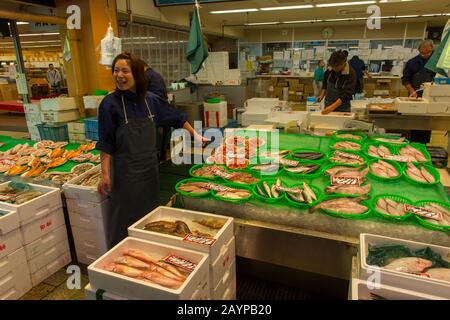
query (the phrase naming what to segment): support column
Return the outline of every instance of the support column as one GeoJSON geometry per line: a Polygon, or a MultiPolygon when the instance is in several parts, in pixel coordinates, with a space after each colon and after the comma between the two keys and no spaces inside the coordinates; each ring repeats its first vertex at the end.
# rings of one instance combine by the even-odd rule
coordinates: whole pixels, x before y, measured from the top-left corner
{"type": "MultiPolygon", "coordinates": [[[[19,33],[17,27],[16,21],[12,20],[10,20],[10,27],[16,55],[18,69],[17,71],[22,74],[26,73],[25,72],[24,61],[23,59],[21,46],[19,37],[19,33]]],[[[25,104],[30,102],[28,96],[28,94],[24,94],[22,95],[23,99],[23,103],[25,103],[25,104]]]]}

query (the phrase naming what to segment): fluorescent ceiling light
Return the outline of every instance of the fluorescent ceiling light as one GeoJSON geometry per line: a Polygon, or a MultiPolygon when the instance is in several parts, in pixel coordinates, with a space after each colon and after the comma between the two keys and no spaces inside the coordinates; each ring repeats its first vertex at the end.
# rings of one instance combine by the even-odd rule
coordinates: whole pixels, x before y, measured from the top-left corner
{"type": "Polygon", "coordinates": [[[360,5],[373,4],[377,2],[375,1],[359,1],[355,2],[347,2],[335,3],[321,4],[317,4],[316,7],[330,7],[345,6],[360,5]]]}
{"type": "Polygon", "coordinates": [[[259,11],[259,10],[255,8],[251,8],[249,9],[240,9],[228,10],[214,11],[210,11],[211,14],[220,14],[233,13],[250,12],[254,12],[259,11]]]}
{"type": "Polygon", "coordinates": [[[44,36],[57,35],[61,34],[59,32],[55,32],[51,33],[52,32],[48,33],[42,33],[26,34],[21,34],[18,36],[24,36],[22,37],[29,36],[44,36]]]}
{"type": "Polygon", "coordinates": [[[249,26],[264,25],[271,25],[278,24],[281,22],[261,22],[257,23],[246,23],[245,25],[249,26]]]}
{"type": "Polygon", "coordinates": [[[289,24],[306,23],[323,22],[323,20],[301,20],[297,21],[288,21],[282,22],[285,24],[289,24]]]}
{"type": "Polygon", "coordinates": [[[350,18],[341,18],[337,19],[328,19],[324,20],[327,22],[340,21],[348,21],[352,19],[350,18]]]}
{"type": "Polygon", "coordinates": [[[268,7],[260,8],[260,10],[265,11],[285,10],[303,9],[309,8],[313,8],[315,6],[311,5],[297,5],[295,6],[291,6],[273,7],[268,7]]]}
{"type": "Polygon", "coordinates": [[[412,18],[419,17],[419,15],[399,15],[401,16],[396,16],[396,18],[412,18]]]}

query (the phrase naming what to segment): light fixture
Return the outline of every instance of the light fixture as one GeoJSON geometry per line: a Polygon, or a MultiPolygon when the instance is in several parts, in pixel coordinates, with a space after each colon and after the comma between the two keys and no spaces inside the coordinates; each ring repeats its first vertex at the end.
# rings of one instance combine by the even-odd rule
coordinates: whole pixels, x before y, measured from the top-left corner
{"type": "Polygon", "coordinates": [[[419,15],[402,15],[398,16],[395,16],[395,18],[412,18],[419,17],[419,15]]]}
{"type": "Polygon", "coordinates": [[[335,19],[326,19],[325,22],[331,22],[344,21],[348,21],[352,19],[350,18],[339,18],[335,19]]]}
{"type": "Polygon", "coordinates": [[[273,7],[268,7],[260,8],[261,11],[269,11],[284,10],[288,10],[303,9],[312,8],[315,6],[313,5],[294,5],[296,6],[291,6],[273,7]]]}
{"type": "Polygon", "coordinates": [[[346,6],[361,5],[374,4],[377,2],[375,1],[358,1],[354,2],[349,2],[331,3],[321,4],[317,4],[316,7],[329,7],[346,6]]]}
{"type": "Polygon", "coordinates": [[[300,20],[298,21],[286,21],[282,23],[287,24],[293,24],[310,23],[319,22],[323,22],[323,20],[300,20]]]}
{"type": "Polygon", "coordinates": [[[255,12],[259,11],[259,10],[255,8],[251,8],[249,9],[242,9],[226,10],[214,11],[210,11],[211,14],[219,14],[234,13],[251,12],[255,12]]]}
{"type": "Polygon", "coordinates": [[[42,33],[26,34],[20,34],[18,35],[22,37],[31,36],[45,36],[58,35],[61,33],[57,32],[50,32],[48,33],[42,33]]]}
{"type": "Polygon", "coordinates": [[[281,23],[279,22],[261,22],[257,23],[247,23],[244,25],[249,26],[265,25],[273,25],[281,23]]]}

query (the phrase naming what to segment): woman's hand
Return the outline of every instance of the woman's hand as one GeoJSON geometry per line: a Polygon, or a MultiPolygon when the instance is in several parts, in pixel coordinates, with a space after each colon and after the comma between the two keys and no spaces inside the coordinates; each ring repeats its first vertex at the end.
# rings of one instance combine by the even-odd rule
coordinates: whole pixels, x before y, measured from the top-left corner
{"type": "Polygon", "coordinates": [[[103,195],[107,196],[110,194],[111,190],[111,185],[110,178],[109,174],[103,174],[102,172],[101,177],[98,187],[98,191],[103,195]]]}
{"type": "Polygon", "coordinates": [[[326,115],[332,112],[333,110],[332,108],[328,107],[326,107],[321,113],[322,115],[326,115]]]}

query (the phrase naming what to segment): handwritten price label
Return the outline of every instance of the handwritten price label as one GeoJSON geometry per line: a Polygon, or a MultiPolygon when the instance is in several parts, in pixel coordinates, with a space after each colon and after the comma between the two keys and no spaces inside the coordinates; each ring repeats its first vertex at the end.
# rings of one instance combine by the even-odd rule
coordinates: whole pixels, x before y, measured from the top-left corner
{"type": "Polygon", "coordinates": [[[6,250],[6,244],[0,244],[0,251],[2,251],[6,250]]]}
{"type": "Polygon", "coordinates": [[[405,212],[409,212],[426,218],[433,219],[439,221],[441,220],[441,218],[440,214],[421,207],[412,206],[407,204],[405,204],[404,207],[405,212]]]}
{"type": "Polygon", "coordinates": [[[184,238],[183,237],[183,241],[191,242],[203,245],[212,246],[216,243],[217,240],[213,238],[198,236],[191,234],[186,234],[184,238]]]}
{"type": "Polygon", "coordinates": [[[192,262],[188,260],[175,255],[169,255],[163,260],[166,262],[174,265],[190,272],[194,271],[197,265],[197,264],[192,262]]]}
{"type": "Polygon", "coordinates": [[[47,222],[40,225],[40,230],[42,231],[46,228],[51,226],[52,224],[52,220],[48,220],[47,222]]]}
{"type": "Polygon", "coordinates": [[[331,184],[334,185],[357,185],[357,186],[361,185],[362,182],[360,178],[354,177],[348,177],[332,176],[331,179],[331,184]]]}

